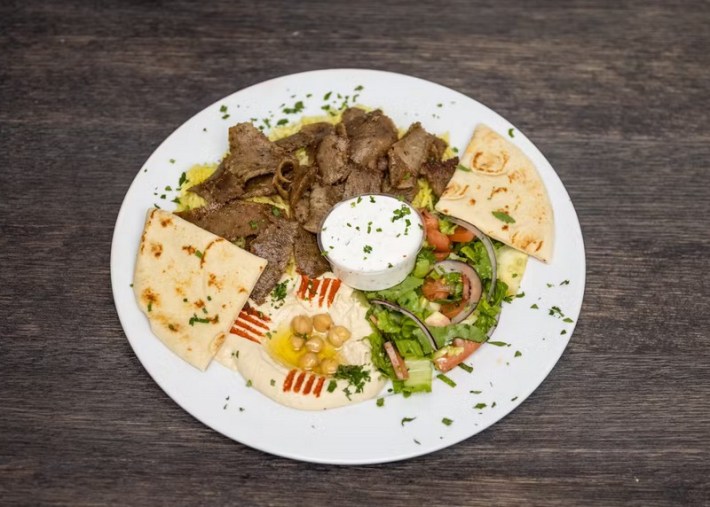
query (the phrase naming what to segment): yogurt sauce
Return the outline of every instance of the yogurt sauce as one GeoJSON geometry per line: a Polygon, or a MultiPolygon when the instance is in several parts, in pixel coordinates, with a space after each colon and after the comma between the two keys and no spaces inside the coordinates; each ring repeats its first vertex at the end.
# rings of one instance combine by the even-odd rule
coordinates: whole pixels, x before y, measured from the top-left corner
{"type": "Polygon", "coordinates": [[[319,243],[324,255],[331,265],[336,276],[351,287],[362,290],[380,290],[391,287],[401,282],[413,270],[417,254],[422,244],[424,227],[421,217],[412,206],[393,197],[377,194],[354,197],[339,203],[332,209],[323,222],[319,236],[319,243]]]}

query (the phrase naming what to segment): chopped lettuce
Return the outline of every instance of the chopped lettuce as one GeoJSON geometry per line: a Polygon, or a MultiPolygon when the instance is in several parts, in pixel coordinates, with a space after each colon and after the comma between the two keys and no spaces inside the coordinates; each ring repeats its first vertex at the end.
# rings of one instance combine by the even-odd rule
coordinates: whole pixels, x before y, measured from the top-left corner
{"type": "Polygon", "coordinates": [[[473,241],[463,246],[459,249],[458,254],[466,259],[476,271],[482,279],[490,280],[492,276],[492,270],[490,261],[485,247],[482,241],[473,241]]]}
{"type": "Polygon", "coordinates": [[[415,267],[411,275],[414,277],[424,279],[437,261],[433,253],[433,250],[428,248],[422,248],[419,253],[417,257],[415,267]]]}
{"type": "Polygon", "coordinates": [[[367,336],[367,338],[371,346],[371,358],[374,366],[389,378],[395,378],[394,370],[390,361],[384,349],[384,344],[385,340],[382,335],[376,327],[371,326],[373,330],[371,334],[367,336]]]}

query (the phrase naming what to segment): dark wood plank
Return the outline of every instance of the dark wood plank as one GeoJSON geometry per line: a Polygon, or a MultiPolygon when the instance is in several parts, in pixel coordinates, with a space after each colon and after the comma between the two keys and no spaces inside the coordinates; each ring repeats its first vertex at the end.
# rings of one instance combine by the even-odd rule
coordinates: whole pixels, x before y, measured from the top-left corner
{"type": "Polygon", "coordinates": [[[117,2],[5,2],[0,5],[0,250],[3,264],[0,273],[0,496],[3,504],[228,503],[281,505],[308,503],[378,504],[615,505],[710,504],[710,370],[708,258],[710,127],[706,117],[710,106],[710,3],[698,0],[685,2],[603,1],[464,2],[443,2],[117,2]],[[243,447],[204,427],[172,402],[145,373],[124,337],[113,306],[109,280],[109,253],[113,225],[125,191],[144,160],[176,126],[211,102],[242,87],[285,73],[340,66],[379,68],[415,75],[458,89],[500,112],[521,128],[548,157],[565,184],[577,209],[586,242],[588,277],[582,316],[566,353],[543,385],[518,410],[478,436],[444,451],[409,461],[379,466],[333,467],[296,463],[243,447]]]}

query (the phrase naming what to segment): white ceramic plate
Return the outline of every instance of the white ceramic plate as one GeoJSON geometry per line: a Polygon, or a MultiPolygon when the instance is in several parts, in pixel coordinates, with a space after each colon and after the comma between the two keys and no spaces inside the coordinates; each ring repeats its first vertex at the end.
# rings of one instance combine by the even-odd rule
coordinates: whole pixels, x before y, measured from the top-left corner
{"type": "Polygon", "coordinates": [[[111,274],[114,298],[122,326],[139,360],[157,383],[179,405],[203,423],[238,442],[272,454],[305,461],[336,464],[362,464],[402,460],[439,450],[475,435],[508,414],[536,389],[558,361],[570,338],[581,307],[585,281],[585,258],[580,226],[568,194],[552,167],[535,146],[506,119],[474,100],[448,88],[410,76],[372,70],[336,69],[295,74],[260,83],[217,101],[180,126],[155,150],[137,175],[127,193],[117,219],[112,243],[111,274]],[[226,152],[228,127],[242,121],[269,119],[272,125],[282,118],[293,120],[302,115],[323,114],[322,106],[327,102],[336,107],[344,100],[337,97],[357,95],[357,103],[384,110],[400,128],[419,120],[430,133],[449,133],[451,145],[463,151],[477,123],[483,122],[502,134],[512,133],[512,141],[532,159],[545,183],[554,208],[556,236],[553,263],[546,265],[531,258],[520,289],[525,295],[504,306],[501,322],[491,339],[509,346],[484,345],[469,359],[473,374],[457,368],[448,375],[458,384],[455,389],[435,379],[432,393],[410,397],[388,396],[381,408],[373,400],[353,406],[321,412],[308,412],[282,407],[246,385],[242,376],[214,362],[203,374],[171,353],[151,332],[148,321],[138,308],[131,287],[136,253],[147,209],[155,205],[172,210],[175,193],[166,190],[166,186],[176,187],[181,173],[196,163],[215,162],[226,152]],[[300,100],[305,108],[299,115],[282,114],[283,108],[292,108],[300,100]],[[568,321],[548,314],[552,305],[561,308],[568,321]],[[443,417],[454,421],[449,426],[442,423],[443,417]]]}

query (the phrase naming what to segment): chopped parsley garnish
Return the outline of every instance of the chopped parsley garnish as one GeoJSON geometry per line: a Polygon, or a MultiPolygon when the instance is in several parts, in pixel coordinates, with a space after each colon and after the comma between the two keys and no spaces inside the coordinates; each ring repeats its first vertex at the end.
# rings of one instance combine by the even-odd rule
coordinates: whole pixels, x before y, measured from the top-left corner
{"type": "Polygon", "coordinates": [[[212,319],[208,318],[200,318],[195,314],[192,315],[194,316],[190,318],[189,323],[190,326],[194,326],[195,323],[202,323],[206,324],[211,323],[209,322],[215,323],[219,321],[219,315],[214,315],[216,316],[212,319]]]}
{"type": "Polygon", "coordinates": [[[393,266],[393,264],[392,263],[388,263],[388,268],[392,268],[393,266]]]}
{"type": "Polygon", "coordinates": [[[172,159],[172,158],[168,161],[172,164],[176,163],[175,162],[175,159],[172,159]]]}
{"type": "Polygon", "coordinates": [[[201,251],[197,250],[195,250],[195,256],[196,256],[201,259],[203,258],[203,253],[201,251]]]}
{"type": "Polygon", "coordinates": [[[516,351],[514,355],[514,357],[518,357],[522,356],[522,353],[520,351],[516,351]]]}
{"type": "Polygon", "coordinates": [[[483,392],[479,390],[471,390],[470,393],[473,394],[480,394],[483,392]]]}
{"type": "Polygon", "coordinates": [[[337,388],[337,383],[335,380],[331,380],[328,385],[327,390],[330,394],[331,393],[337,388]]]}
{"type": "Polygon", "coordinates": [[[411,212],[410,208],[406,204],[402,204],[402,206],[398,209],[394,210],[393,215],[391,219],[392,222],[395,222],[397,220],[404,218],[406,216],[411,214],[411,212]]]}
{"type": "Polygon", "coordinates": [[[276,383],[274,379],[271,379],[270,381],[270,385],[273,386],[275,386],[275,382],[276,383]]]}
{"type": "Polygon", "coordinates": [[[283,110],[282,110],[284,114],[296,114],[302,112],[304,108],[304,105],[302,101],[297,101],[292,108],[283,108],[283,110]]]}
{"type": "Polygon", "coordinates": [[[563,281],[559,284],[560,286],[565,285],[569,285],[570,281],[568,279],[563,281]]]}
{"type": "Polygon", "coordinates": [[[228,109],[226,105],[222,104],[219,110],[222,113],[226,113],[228,109]]]}
{"type": "Polygon", "coordinates": [[[271,212],[273,216],[279,217],[283,214],[282,213],[281,209],[275,206],[272,206],[271,208],[271,212]]]}
{"type": "Polygon", "coordinates": [[[458,166],[457,164],[457,169],[464,172],[472,172],[471,169],[468,168],[461,164],[459,164],[458,166]]]}
{"type": "Polygon", "coordinates": [[[472,408],[477,409],[482,409],[487,407],[487,404],[485,403],[478,403],[472,408]]]}
{"type": "Polygon", "coordinates": [[[569,323],[573,323],[574,321],[574,320],[568,317],[567,317],[563,319],[563,322],[569,323]]]}
{"type": "Polygon", "coordinates": [[[384,398],[378,398],[376,402],[376,404],[378,407],[382,407],[384,404],[384,398]]]}
{"type": "Polygon", "coordinates": [[[182,186],[187,180],[186,174],[187,173],[183,172],[180,177],[179,182],[179,186],[182,186]]]}
{"type": "Polygon", "coordinates": [[[170,186],[166,186],[164,190],[167,191],[172,191],[172,187],[170,186]]]}
{"type": "Polygon", "coordinates": [[[448,426],[450,426],[453,422],[453,420],[448,418],[444,417],[441,422],[445,425],[448,426]]]}
{"type": "Polygon", "coordinates": [[[538,305],[536,304],[532,304],[530,308],[533,309],[539,309],[538,305]]]}
{"type": "Polygon", "coordinates": [[[227,119],[231,116],[228,114],[224,114],[222,117],[223,120],[227,119]]]}
{"type": "Polygon", "coordinates": [[[454,381],[447,376],[442,373],[437,375],[437,378],[453,388],[457,385],[454,381]]]}
{"type": "Polygon", "coordinates": [[[509,346],[509,344],[505,342],[501,341],[487,341],[488,344],[500,347],[509,346]]]}
{"type": "Polygon", "coordinates": [[[278,126],[280,126],[288,124],[288,120],[285,118],[281,118],[283,119],[278,120],[276,124],[278,126]]]}
{"type": "Polygon", "coordinates": [[[367,231],[368,234],[372,232],[371,231],[372,222],[370,222],[372,221],[368,222],[367,231]]]}
{"type": "Polygon", "coordinates": [[[564,315],[559,307],[555,306],[552,306],[549,311],[549,315],[552,316],[556,316],[560,318],[564,317],[564,315]]]}
{"type": "Polygon", "coordinates": [[[473,371],[473,367],[464,363],[461,363],[457,366],[460,368],[464,370],[468,373],[474,372],[473,371]]]}
{"type": "Polygon", "coordinates": [[[354,88],[355,91],[361,91],[365,88],[361,85],[359,85],[354,88]]]}
{"type": "Polygon", "coordinates": [[[253,220],[251,221],[249,221],[249,225],[252,230],[254,230],[258,229],[258,222],[257,222],[253,220]]]}
{"type": "Polygon", "coordinates": [[[271,295],[273,302],[280,303],[282,306],[287,294],[287,290],[288,280],[284,280],[284,281],[277,284],[272,291],[271,295]]]}
{"type": "Polygon", "coordinates": [[[506,213],[501,211],[493,211],[492,213],[495,218],[509,224],[514,223],[515,223],[515,219],[506,213]]]}
{"type": "Polygon", "coordinates": [[[334,376],[335,379],[340,379],[348,381],[348,386],[343,390],[349,400],[352,393],[349,389],[350,387],[354,387],[356,393],[362,393],[367,381],[368,383],[371,379],[369,371],[367,371],[360,365],[339,365],[334,376]]]}
{"type": "Polygon", "coordinates": [[[514,129],[509,127],[508,132],[509,137],[514,138],[514,133],[513,135],[514,129]]]}
{"type": "Polygon", "coordinates": [[[329,100],[332,94],[332,91],[329,91],[324,95],[323,100],[325,101],[329,100]]]}
{"type": "Polygon", "coordinates": [[[379,227],[374,230],[377,232],[382,232],[382,228],[379,228],[379,227]]]}
{"type": "Polygon", "coordinates": [[[518,398],[518,396],[516,396],[510,400],[512,401],[510,402],[513,402],[517,400],[518,398]]]}
{"type": "Polygon", "coordinates": [[[401,421],[401,426],[404,426],[406,422],[407,423],[414,421],[417,418],[415,417],[410,417],[412,418],[407,417],[403,417],[401,421]]]}
{"type": "Polygon", "coordinates": [[[149,302],[147,306],[147,311],[150,312],[152,311],[152,301],[149,301],[149,302]]]}
{"type": "Polygon", "coordinates": [[[374,197],[375,196],[371,196],[369,197],[370,203],[375,203],[376,201],[374,197]]]}
{"type": "Polygon", "coordinates": [[[363,247],[363,251],[368,254],[372,252],[372,246],[368,245],[366,245],[363,247]]]}
{"type": "Polygon", "coordinates": [[[564,335],[568,333],[567,332],[566,330],[562,330],[560,333],[560,335],[564,335]]]}
{"type": "Polygon", "coordinates": [[[208,295],[207,298],[208,301],[211,301],[212,300],[211,296],[208,295]]]}

